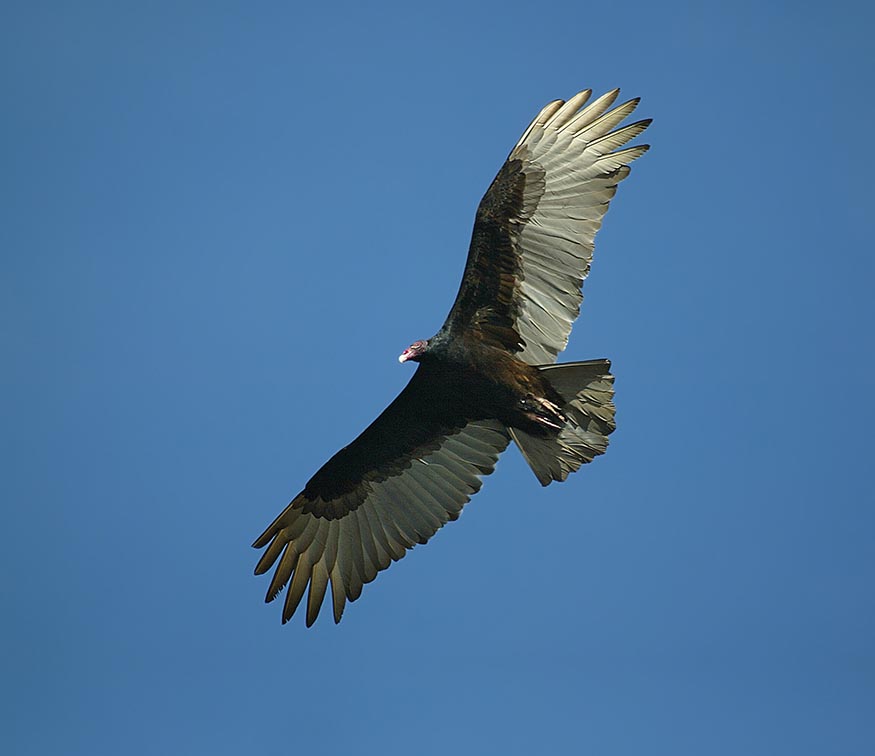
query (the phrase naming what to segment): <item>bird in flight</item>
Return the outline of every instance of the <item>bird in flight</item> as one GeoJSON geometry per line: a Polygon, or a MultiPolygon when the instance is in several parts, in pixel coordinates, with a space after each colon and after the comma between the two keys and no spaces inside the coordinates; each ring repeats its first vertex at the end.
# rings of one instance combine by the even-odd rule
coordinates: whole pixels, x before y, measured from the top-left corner
{"type": "Polygon", "coordinates": [[[639,104],[637,98],[613,108],[620,90],[613,90],[589,103],[590,89],[565,101],[555,100],[544,107],[519,139],[478,206],[462,284],[445,323],[433,337],[413,342],[398,359],[419,364],[407,386],[367,429],[323,465],[252,546],[266,549],[254,572],[261,575],[276,565],[265,599],[270,603],[288,585],[281,616],[284,623],[292,617],[306,592],[306,624],[310,627],[317,618],[329,585],[335,623],[340,621],[347,601],[355,601],[368,583],[417,544],[424,544],[447,522],[456,519],[512,439],[542,485],[561,480],[607,450],[608,436],[615,428],[611,363],[604,359],[554,365],[581,307],[582,283],[590,269],[595,237],[619,183],[630,174],[629,164],[647,150],[649,145],[625,146],[648,127],[650,119],[621,125],[639,104]]]}

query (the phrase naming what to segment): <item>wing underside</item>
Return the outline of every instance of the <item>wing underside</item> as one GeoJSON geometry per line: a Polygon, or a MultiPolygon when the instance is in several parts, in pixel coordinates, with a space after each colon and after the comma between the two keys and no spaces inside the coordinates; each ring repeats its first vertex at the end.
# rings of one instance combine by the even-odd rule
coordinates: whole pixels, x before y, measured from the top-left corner
{"type": "Polygon", "coordinates": [[[257,548],[268,547],[255,569],[260,575],[277,565],[265,599],[270,602],[288,585],[283,610],[283,623],[293,615],[307,590],[306,625],[314,623],[330,584],[335,623],[340,621],[346,602],[357,600],[364,586],[417,544],[423,544],[448,521],[457,519],[463,506],[481,487],[482,477],[490,474],[510,439],[506,428],[497,420],[474,420],[447,429],[426,419],[422,425],[415,424],[413,400],[406,400],[404,392],[359,438],[329,462],[253,544],[257,548]],[[348,470],[356,469],[350,458],[382,444],[394,450],[369,468],[361,467],[351,481],[348,470]],[[403,440],[405,424],[418,430],[406,444],[403,440]],[[423,436],[422,426],[433,428],[423,436]]]}
{"type": "Polygon", "coordinates": [[[529,364],[550,364],[565,347],[582,300],[581,286],[590,269],[596,234],[619,184],[630,172],[629,164],[648,149],[647,145],[623,147],[647,128],[649,119],[621,126],[639,103],[636,98],[611,109],[620,90],[614,90],[586,105],[590,91],[581,92],[567,102],[555,101],[547,105],[526,130],[482,200],[478,210],[463,281],[445,327],[450,330],[466,329],[479,333],[480,337],[510,350],[529,364]]]}

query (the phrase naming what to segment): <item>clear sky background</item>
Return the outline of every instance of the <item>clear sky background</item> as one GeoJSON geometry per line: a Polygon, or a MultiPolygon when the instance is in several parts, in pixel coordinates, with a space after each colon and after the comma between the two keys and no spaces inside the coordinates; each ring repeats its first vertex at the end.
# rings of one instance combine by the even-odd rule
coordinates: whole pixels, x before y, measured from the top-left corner
{"type": "Polygon", "coordinates": [[[2,342],[2,723],[0,751],[10,754],[270,753],[853,755],[875,754],[875,513],[872,486],[873,370],[873,16],[863,3],[333,3],[318,10],[289,3],[8,3],[0,10],[0,338],[2,342]],[[375,417],[413,373],[395,360],[404,346],[437,330],[455,297],[478,200],[530,118],[550,99],[616,86],[641,99],[652,150],[636,164],[605,218],[582,312],[564,359],[612,358],[620,423],[608,453],[565,483],[543,489],[512,448],[461,517],[370,584],[337,628],[326,615],[309,631],[300,617],[281,627],[279,606],[262,604],[268,580],[254,577],[252,541],[322,463],[375,417]]]}

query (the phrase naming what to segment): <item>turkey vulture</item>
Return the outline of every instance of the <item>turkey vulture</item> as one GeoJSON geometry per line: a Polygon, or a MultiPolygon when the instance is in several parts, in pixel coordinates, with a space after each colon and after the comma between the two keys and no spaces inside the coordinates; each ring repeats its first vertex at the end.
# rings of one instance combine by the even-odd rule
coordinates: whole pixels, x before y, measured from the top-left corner
{"type": "Polygon", "coordinates": [[[542,485],[562,480],[605,450],[614,427],[613,382],[608,359],[552,365],[566,344],[582,300],[581,283],[589,272],[595,237],[619,183],[630,174],[629,164],[649,149],[647,145],[623,147],[647,128],[650,119],[619,126],[639,104],[636,98],[611,109],[620,91],[615,89],[587,105],[589,89],[564,102],[558,99],[545,106],[524,132],[479,204],[461,287],[445,323],[433,338],[414,342],[398,359],[420,363],[405,389],[362,434],[332,457],[252,545],[265,550],[254,572],[261,575],[277,565],[265,599],[270,603],[290,580],[281,618],[286,623],[294,613],[309,585],[305,623],[310,627],[317,618],[330,581],[334,620],[339,623],[347,601],[356,601],[366,583],[459,515],[512,438],[542,485]]]}

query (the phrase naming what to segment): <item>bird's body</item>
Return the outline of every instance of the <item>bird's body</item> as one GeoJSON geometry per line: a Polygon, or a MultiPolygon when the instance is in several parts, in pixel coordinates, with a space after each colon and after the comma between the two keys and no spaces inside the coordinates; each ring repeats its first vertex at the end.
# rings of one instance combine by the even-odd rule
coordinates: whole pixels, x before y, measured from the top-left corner
{"type": "Polygon", "coordinates": [[[648,120],[616,128],[638,103],[635,99],[609,111],[618,93],[616,89],[583,108],[591,92],[548,104],[524,133],[479,205],[463,281],[446,323],[431,339],[414,342],[398,359],[420,363],[406,388],[362,434],[327,462],[253,545],[267,548],[255,570],[259,575],[277,564],[266,598],[270,602],[290,580],[282,620],[290,619],[308,586],[307,625],[315,620],[330,583],[335,621],[339,622],[345,603],[359,597],[363,585],[418,543],[425,543],[446,521],[456,519],[509,442],[513,439],[543,486],[562,479],[606,450],[609,435],[614,429],[613,381],[608,360],[552,364],[564,346],[582,300],[581,285],[589,270],[594,237],[619,182],[629,174],[628,164],[648,148],[644,146],[617,149],[647,128],[648,120]]]}
{"type": "Polygon", "coordinates": [[[506,425],[537,433],[555,428],[565,418],[549,407],[558,407],[562,399],[544,378],[538,368],[522,361],[506,350],[493,346],[481,344],[465,336],[452,339],[441,333],[428,341],[429,347],[420,358],[420,370],[435,374],[437,381],[444,384],[454,400],[462,404],[468,419],[496,418],[506,425]]]}

